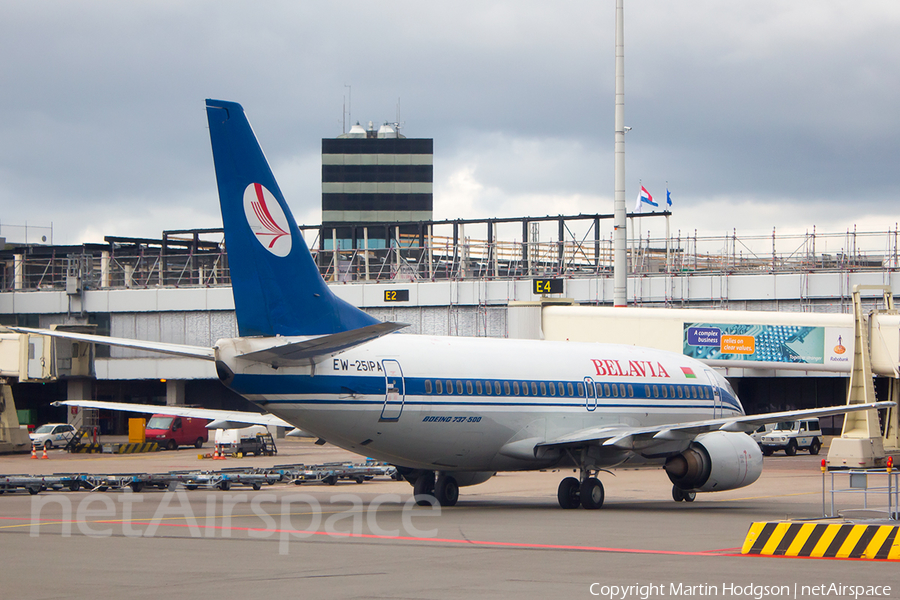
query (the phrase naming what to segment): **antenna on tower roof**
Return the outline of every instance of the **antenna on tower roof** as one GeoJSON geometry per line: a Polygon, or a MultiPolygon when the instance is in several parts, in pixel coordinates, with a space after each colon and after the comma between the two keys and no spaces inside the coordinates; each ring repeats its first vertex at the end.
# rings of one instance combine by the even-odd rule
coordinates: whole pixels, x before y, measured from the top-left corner
{"type": "Polygon", "coordinates": [[[405,123],[401,121],[400,98],[398,97],[396,108],[396,120],[393,124],[395,129],[399,136],[399,130],[403,127],[405,123]]]}
{"type": "Polygon", "coordinates": [[[352,123],[352,86],[349,84],[345,84],[344,87],[348,89],[348,96],[344,98],[346,99],[345,106],[345,110],[343,114],[346,118],[346,120],[342,120],[342,134],[346,133],[346,124],[348,121],[352,123]]]}

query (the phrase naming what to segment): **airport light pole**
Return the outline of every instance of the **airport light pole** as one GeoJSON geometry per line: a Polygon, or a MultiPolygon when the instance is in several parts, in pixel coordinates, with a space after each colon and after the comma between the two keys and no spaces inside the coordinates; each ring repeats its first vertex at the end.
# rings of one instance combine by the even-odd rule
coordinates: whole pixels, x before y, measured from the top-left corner
{"type": "Polygon", "coordinates": [[[623,0],[616,0],[615,73],[615,150],[614,237],[614,306],[619,307],[627,306],[627,268],[626,245],[627,238],[626,223],[625,176],[625,152],[624,99],[624,33],[623,0]]]}

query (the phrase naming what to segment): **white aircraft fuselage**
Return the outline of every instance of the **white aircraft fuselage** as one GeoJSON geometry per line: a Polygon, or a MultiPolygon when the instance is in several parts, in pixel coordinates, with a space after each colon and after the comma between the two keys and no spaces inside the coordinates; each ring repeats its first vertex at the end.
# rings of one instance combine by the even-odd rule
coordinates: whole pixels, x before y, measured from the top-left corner
{"type": "MultiPolygon", "coordinates": [[[[421,469],[488,471],[532,469],[559,461],[557,456],[535,457],[533,450],[518,451],[513,442],[530,439],[551,440],[576,430],[606,426],[642,427],[743,415],[742,406],[727,382],[708,367],[691,358],[653,349],[605,344],[391,334],[326,358],[319,358],[311,366],[278,368],[234,357],[272,340],[239,338],[217,342],[217,357],[234,375],[225,382],[236,391],[281,418],[340,447],[381,460],[421,469]]],[[[610,466],[641,457],[611,450],[598,466],[610,466]]]]}

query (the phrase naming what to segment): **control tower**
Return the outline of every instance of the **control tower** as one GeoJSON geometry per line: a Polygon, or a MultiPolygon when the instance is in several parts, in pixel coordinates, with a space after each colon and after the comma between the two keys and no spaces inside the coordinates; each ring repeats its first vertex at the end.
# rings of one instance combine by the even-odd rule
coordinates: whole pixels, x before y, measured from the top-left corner
{"type": "Polygon", "coordinates": [[[371,121],[366,129],[357,122],[350,131],[335,138],[322,140],[322,233],[320,248],[326,250],[350,250],[363,249],[362,228],[367,227],[367,250],[419,244],[415,238],[416,230],[392,227],[371,227],[377,224],[431,221],[433,216],[433,139],[407,138],[399,133],[397,124],[386,123],[376,130],[371,121]],[[408,234],[409,242],[403,241],[408,234]]]}

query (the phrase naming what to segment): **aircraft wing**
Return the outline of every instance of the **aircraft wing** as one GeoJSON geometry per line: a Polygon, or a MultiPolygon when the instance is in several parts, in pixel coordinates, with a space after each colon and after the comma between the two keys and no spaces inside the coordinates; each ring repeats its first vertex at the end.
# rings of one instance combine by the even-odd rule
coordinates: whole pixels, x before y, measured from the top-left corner
{"type": "Polygon", "coordinates": [[[78,333],[47,329],[39,329],[7,326],[7,329],[24,334],[35,334],[99,344],[151,351],[191,358],[215,361],[215,355],[214,348],[155,342],[78,333]]]}
{"type": "MultiPolygon", "coordinates": [[[[74,406],[84,408],[91,408],[150,414],[159,414],[197,418],[211,419],[207,429],[232,428],[241,428],[250,425],[278,426],[294,429],[295,426],[271,414],[263,414],[246,411],[233,411],[166,405],[153,405],[85,400],[72,400],[52,403],[56,406],[74,406]]],[[[291,432],[291,436],[312,437],[304,434],[291,432]]]]}
{"type": "Polygon", "coordinates": [[[843,405],[834,407],[769,413],[645,427],[605,426],[582,429],[547,441],[536,444],[535,448],[557,448],[588,445],[605,446],[613,446],[624,449],[645,451],[649,448],[675,440],[688,440],[700,434],[715,431],[740,432],[751,432],[761,425],[783,421],[824,417],[865,410],[895,407],[895,402],[876,402],[867,404],[843,405]]]}

